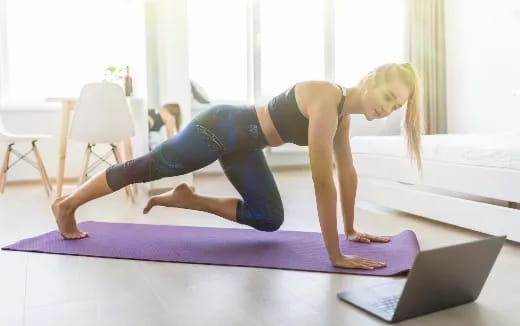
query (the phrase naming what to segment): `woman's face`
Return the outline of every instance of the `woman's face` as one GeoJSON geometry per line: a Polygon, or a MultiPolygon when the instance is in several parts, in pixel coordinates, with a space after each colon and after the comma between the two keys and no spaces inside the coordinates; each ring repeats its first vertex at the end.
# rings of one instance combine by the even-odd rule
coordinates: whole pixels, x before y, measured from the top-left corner
{"type": "Polygon", "coordinates": [[[363,112],[367,120],[371,121],[375,119],[380,119],[387,116],[404,105],[408,99],[410,92],[407,86],[403,82],[396,78],[394,81],[387,83],[382,83],[376,87],[368,88],[367,94],[363,94],[361,100],[363,108],[363,112]]]}

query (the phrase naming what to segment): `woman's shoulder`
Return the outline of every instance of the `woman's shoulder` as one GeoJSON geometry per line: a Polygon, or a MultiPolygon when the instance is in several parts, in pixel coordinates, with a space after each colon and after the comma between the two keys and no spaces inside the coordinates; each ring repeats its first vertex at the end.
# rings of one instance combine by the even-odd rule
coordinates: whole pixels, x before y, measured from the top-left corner
{"type": "Polygon", "coordinates": [[[332,106],[336,107],[341,99],[342,93],[341,89],[334,83],[327,81],[303,81],[295,84],[295,96],[298,102],[305,106],[311,105],[316,106],[332,106]]]}
{"type": "Polygon", "coordinates": [[[294,86],[294,87],[299,89],[303,88],[309,91],[329,91],[337,92],[339,88],[338,85],[332,82],[323,80],[309,80],[305,81],[297,82],[294,86]]]}

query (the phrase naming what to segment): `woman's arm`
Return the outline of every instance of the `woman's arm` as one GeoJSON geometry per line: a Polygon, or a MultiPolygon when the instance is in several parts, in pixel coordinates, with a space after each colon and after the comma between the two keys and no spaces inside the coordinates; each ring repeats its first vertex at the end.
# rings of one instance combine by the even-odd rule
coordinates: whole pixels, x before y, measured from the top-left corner
{"type": "Polygon", "coordinates": [[[309,118],[308,143],[311,170],[315,193],[319,219],[322,234],[327,250],[329,257],[332,262],[342,256],[339,245],[337,226],[337,216],[336,212],[337,204],[337,194],[333,176],[333,142],[337,121],[336,113],[333,101],[327,99],[335,100],[333,95],[323,96],[324,92],[331,91],[324,85],[321,95],[322,100],[309,105],[307,111],[309,118]]]}
{"type": "Polygon", "coordinates": [[[336,128],[337,120],[335,106],[330,107],[316,107],[310,110],[309,117],[309,135],[308,140],[311,168],[315,191],[320,225],[323,237],[331,263],[336,267],[370,269],[379,268],[385,266],[384,263],[353,255],[343,255],[339,246],[336,209],[337,205],[337,195],[333,177],[332,157],[334,133],[336,128]],[[333,112],[331,114],[324,112],[333,112]]]}
{"type": "Polygon", "coordinates": [[[324,83],[312,83],[306,95],[312,100],[306,103],[309,119],[308,142],[312,177],[314,184],[318,213],[322,234],[331,263],[336,267],[351,268],[372,269],[385,266],[384,264],[373,260],[353,255],[342,255],[339,245],[336,210],[337,206],[337,195],[333,177],[333,141],[337,123],[337,116],[336,107],[339,101],[339,96],[335,85],[324,83]]]}
{"type": "Polygon", "coordinates": [[[356,232],[354,225],[355,203],[358,181],[357,174],[353,162],[350,144],[350,116],[345,116],[341,122],[334,138],[333,146],[338,178],[340,186],[340,196],[341,200],[345,234],[349,240],[368,243],[373,241],[376,242],[389,242],[388,238],[376,236],[368,234],[356,232]]]}
{"type": "Polygon", "coordinates": [[[357,189],[357,184],[358,180],[356,171],[353,163],[349,140],[350,134],[350,116],[345,116],[340,123],[339,127],[334,137],[333,145],[336,164],[337,174],[340,186],[340,194],[345,235],[351,234],[355,232],[353,222],[354,224],[354,214],[355,200],[357,189]]]}

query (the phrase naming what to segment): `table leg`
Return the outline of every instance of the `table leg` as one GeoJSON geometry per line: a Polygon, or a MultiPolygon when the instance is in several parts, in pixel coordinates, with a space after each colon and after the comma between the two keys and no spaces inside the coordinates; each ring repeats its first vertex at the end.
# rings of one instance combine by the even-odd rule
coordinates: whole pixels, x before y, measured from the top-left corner
{"type": "Polygon", "coordinates": [[[65,168],[66,152],[67,140],[70,118],[70,113],[74,104],[74,101],[68,100],[64,100],[62,103],[62,116],[61,123],[60,140],[58,160],[58,168],[56,186],[57,190],[57,195],[59,198],[62,194],[63,182],[65,168]]]}

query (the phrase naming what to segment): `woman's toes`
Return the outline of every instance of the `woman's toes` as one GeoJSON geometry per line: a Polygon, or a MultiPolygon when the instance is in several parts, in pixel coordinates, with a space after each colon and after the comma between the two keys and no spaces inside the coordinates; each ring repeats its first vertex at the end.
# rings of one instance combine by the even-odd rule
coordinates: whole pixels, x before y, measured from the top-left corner
{"type": "Polygon", "coordinates": [[[189,200],[193,194],[190,188],[186,183],[182,183],[173,190],[168,191],[164,193],[151,197],[143,210],[143,214],[147,214],[153,206],[175,207],[184,208],[188,208],[189,200]]]}
{"type": "Polygon", "coordinates": [[[60,233],[65,240],[76,240],[88,237],[89,236],[87,232],[79,232],[71,234],[65,234],[60,232],[60,233]]]}

